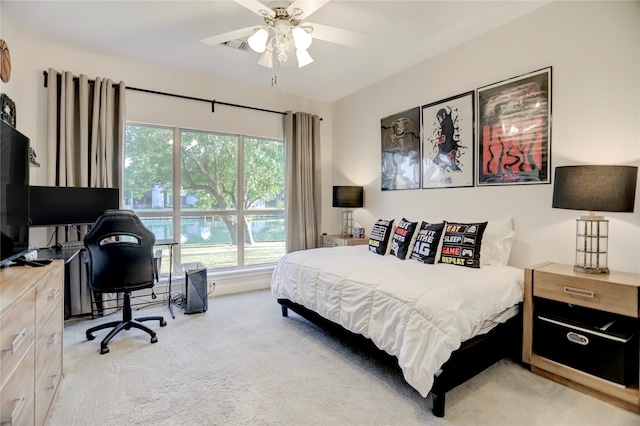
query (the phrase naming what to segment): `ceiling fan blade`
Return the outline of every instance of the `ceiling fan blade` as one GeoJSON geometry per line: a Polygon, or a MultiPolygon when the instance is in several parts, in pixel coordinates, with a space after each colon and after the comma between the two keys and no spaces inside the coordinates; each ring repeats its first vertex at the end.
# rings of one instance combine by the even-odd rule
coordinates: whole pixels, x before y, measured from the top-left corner
{"type": "Polygon", "coordinates": [[[229,41],[243,38],[244,37],[252,35],[257,27],[253,25],[252,27],[248,27],[216,35],[202,39],[201,41],[209,45],[215,45],[223,43],[229,41]]]}
{"type": "Polygon", "coordinates": [[[352,47],[359,47],[364,41],[367,36],[363,33],[314,23],[305,22],[300,26],[310,26],[314,29],[311,33],[313,38],[347,46],[352,47]]]}
{"type": "Polygon", "coordinates": [[[271,17],[275,17],[275,12],[264,4],[257,0],[233,0],[237,3],[241,5],[251,11],[260,16],[264,16],[263,11],[271,17]]]}
{"type": "Polygon", "coordinates": [[[286,8],[290,16],[293,14],[294,9],[299,9],[303,11],[301,18],[305,19],[331,0],[296,0],[286,8]]]}

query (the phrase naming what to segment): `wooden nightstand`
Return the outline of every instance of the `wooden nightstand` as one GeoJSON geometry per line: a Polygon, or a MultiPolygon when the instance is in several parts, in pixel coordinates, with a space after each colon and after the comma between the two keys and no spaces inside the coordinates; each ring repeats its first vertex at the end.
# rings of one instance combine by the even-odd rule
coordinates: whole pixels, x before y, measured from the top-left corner
{"type": "Polygon", "coordinates": [[[640,323],[640,274],[626,273],[613,271],[606,275],[573,272],[573,266],[548,262],[525,269],[522,361],[532,366],[530,371],[633,412],[640,413],[640,398],[638,366],[640,362],[638,338],[640,323]],[[608,375],[611,370],[628,372],[626,379],[613,379],[608,375]],[[622,328],[623,324],[626,332],[611,338],[613,327],[622,328]],[[603,321],[603,326],[584,326],[590,321],[603,321]],[[608,352],[612,347],[615,355],[608,352]]]}
{"type": "Polygon", "coordinates": [[[351,237],[340,237],[340,235],[322,235],[322,246],[325,247],[348,246],[363,245],[368,244],[369,240],[368,238],[360,238],[356,239],[351,237]]]}

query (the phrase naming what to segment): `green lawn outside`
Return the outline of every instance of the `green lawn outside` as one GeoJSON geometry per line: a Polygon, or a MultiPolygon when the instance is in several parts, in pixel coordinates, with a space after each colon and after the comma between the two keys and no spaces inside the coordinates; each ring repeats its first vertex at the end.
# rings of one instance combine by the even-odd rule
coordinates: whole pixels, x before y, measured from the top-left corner
{"type": "MultiPolygon", "coordinates": [[[[181,264],[194,263],[200,263],[210,270],[230,268],[234,268],[238,266],[237,259],[237,247],[229,244],[188,244],[179,248],[182,255],[181,264]]],[[[261,242],[245,246],[244,253],[244,266],[250,266],[264,264],[275,263],[279,258],[285,254],[285,241],[277,242],[261,242]]],[[[161,267],[161,273],[164,275],[169,273],[169,247],[162,247],[163,253],[161,267]]],[[[178,249],[177,245],[174,250],[178,249]]]]}

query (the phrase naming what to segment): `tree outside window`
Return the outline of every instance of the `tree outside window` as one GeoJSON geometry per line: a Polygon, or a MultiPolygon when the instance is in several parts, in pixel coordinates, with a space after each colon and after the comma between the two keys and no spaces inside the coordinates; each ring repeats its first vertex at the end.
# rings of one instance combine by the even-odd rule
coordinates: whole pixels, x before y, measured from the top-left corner
{"type": "MultiPolygon", "coordinates": [[[[285,253],[284,188],[284,145],[282,141],[208,132],[129,124],[126,129],[123,206],[135,210],[158,239],[172,239],[179,242],[174,253],[177,265],[199,262],[209,269],[237,268],[272,263],[285,253]],[[174,170],[179,170],[178,176],[174,176],[174,170]]],[[[163,270],[168,267],[168,259],[163,264],[163,270]]]]}

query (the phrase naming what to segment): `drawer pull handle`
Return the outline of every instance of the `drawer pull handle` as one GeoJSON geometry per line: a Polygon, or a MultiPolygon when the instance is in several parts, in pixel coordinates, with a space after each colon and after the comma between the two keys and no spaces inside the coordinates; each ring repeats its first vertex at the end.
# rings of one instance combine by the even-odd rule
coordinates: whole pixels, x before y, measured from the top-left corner
{"type": "Polygon", "coordinates": [[[53,291],[51,295],[51,296],[54,300],[58,298],[61,292],[61,291],[60,287],[56,287],[53,291]]]}
{"type": "Polygon", "coordinates": [[[593,298],[595,297],[595,293],[593,291],[576,288],[568,287],[564,286],[564,293],[574,296],[576,296],[588,298],[593,298]]]}
{"type": "Polygon", "coordinates": [[[56,332],[51,334],[49,341],[50,346],[55,346],[58,342],[60,339],[60,335],[62,335],[58,332],[56,332]]]}
{"type": "Polygon", "coordinates": [[[569,332],[566,337],[570,342],[585,346],[589,344],[589,340],[586,336],[573,332],[569,332]]]}
{"type": "Polygon", "coordinates": [[[14,400],[15,402],[14,408],[11,413],[11,415],[8,421],[2,422],[3,426],[5,424],[12,425],[16,423],[20,415],[25,403],[26,398],[26,394],[24,394],[19,398],[14,400]]]}
{"type": "Polygon", "coordinates": [[[51,386],[48,388],[55,390],[57,387],[59,383],[61,376],[61,374],[59,373],[54,376],[51,386]]]}
{"type": "Polygon", "coordinates": [[[12,354],[15,354],[18,350],[21,345],[26,339],[26,333],[27,331],[25,327],[20,333],[18,333],[12,342],[11,347],[12,354]]]}

